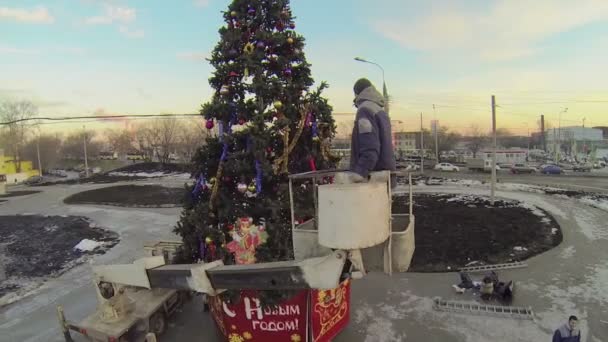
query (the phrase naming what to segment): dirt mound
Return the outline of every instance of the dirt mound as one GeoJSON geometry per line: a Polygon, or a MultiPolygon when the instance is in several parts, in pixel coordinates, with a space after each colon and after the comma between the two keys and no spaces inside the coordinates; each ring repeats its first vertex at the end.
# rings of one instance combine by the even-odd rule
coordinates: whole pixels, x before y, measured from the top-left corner
{"type": "MultiPolygon", "coordinates": [[[[416,218],[415,232],[416,248],[410,270],[418,272],[437,272],[455,270],[472,263],[479,265],[500,263],[523,260],[555,247],[562,241],[562,235],[557,222],[544,210],[515,201],[496,201],[494,207],[485,197],[440,194],[442,195],[417,195],[413,198],[416,218]]],[[[407,197],[400,196],[394,198],[393,212],[407,212],[407,197]]]]}
{"type": "Polygon", "coordinates": [[[162,207],[181,206],[186,192],[183,188],[169,188],[157,185],[120,185],[86,191],[74,194],[68,197],[63,201],[67,204],[96,204],[120,206],[135,207],[162,207]]]}
{"type": "Polygon", "coordinates": [[[101,254],[118,243],[118,234],[94,226],[85,217],[65,216],[15,215],[13,216],[0,216],[0,262],[3,262],[7,279],[0,282],[0,306],[10,301],[2,300],[4,295],[22,288],[29,290],[37,286],[46,278],[56,276],[85,260],[83,256],[90,254],[101,254]],[[100,246],[89,251],[74,249],[84,238],[98,242],[100,246]]]}
{"type": "Polygon", "coordinates": [[[133,173],[154,173],[158,172],[167,173],[186,173],[190,172],[190,167],[186,164],[166,164],[155,162],[143,162],[129,165],[116,169],[110,171],[110,172],[133,173]]]}

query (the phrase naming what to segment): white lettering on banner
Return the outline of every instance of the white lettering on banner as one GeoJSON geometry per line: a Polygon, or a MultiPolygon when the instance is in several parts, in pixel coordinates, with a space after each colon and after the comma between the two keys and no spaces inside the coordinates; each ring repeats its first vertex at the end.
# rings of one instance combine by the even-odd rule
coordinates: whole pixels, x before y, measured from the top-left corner
{"type": "Polygon", "coordinates": [[[247,297],[244,298],[245,310],[246,317],[249,321],[250,320],[252,319],[252,312],[258,313],[256,314],[258,320],[259,320],[263,319],[262,310],[261,308],[259,299],[254,298],[253,301],[255,303],[255,307],[253,309],[251,303],[251,299],[247,297]]]}
{"type": "Polygon", "coordinates": [[[225,302],[222,303],[223,309],[225,314],[230,317],[233,318],[236,316],[236,312],[230,310],[225,302]]]}
{"type": "Polygon", "coordinates": [[[252,326],[253,330],[272,331],[297,331],[299,325],[298,319],[287,321],[270,321],[270,322],[254,320],[252,322],[252,326]]]}
{"type": "Polygon", "coordinates": [[[286,306],[280,306],[277,308],[272,309],[272,308],[267,307],[263,309],[263,311],[264,315],[273,316],[300,315],[300,310],[299,305],[290,305],[286,306]]]}

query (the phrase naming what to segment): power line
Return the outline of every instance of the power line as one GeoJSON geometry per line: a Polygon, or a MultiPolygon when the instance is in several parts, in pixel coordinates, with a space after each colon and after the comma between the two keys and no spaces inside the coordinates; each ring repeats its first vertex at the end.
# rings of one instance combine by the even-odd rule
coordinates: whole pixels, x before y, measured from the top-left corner
{"type": "Polygon", "coordinates": [[[114,119],[137,118],[166,117],[195,116],[200,116],[200,114],[143,114],[139,115],[107,115],[87,116],[65,117],[39,117],[25,118],[4,122],[0,122],[0,125],[8,125],[21,122],[30,121],[40,120],[51,121],[61,121],[80,120],[85,119],[108,120],[114,119]]]}

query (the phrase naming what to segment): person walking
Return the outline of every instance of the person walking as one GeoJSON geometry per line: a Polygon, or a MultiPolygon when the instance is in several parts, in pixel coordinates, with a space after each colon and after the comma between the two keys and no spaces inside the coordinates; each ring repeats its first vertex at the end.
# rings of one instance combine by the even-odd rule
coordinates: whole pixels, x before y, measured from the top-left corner
{"type": "Polygon", "coordinates": [[[554,333],[553,337],[552,342],[581,342],[581,333],[578,327],[578,318],[573,315],[569,317],[568,322],[560,326],[554,333]]]}

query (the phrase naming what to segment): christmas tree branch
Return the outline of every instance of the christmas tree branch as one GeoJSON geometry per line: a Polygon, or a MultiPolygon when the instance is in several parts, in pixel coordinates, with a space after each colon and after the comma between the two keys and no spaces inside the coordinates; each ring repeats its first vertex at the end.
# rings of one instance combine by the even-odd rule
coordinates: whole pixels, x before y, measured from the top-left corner
{"type": "Polygon", "coordinates": [[[277,159],[274,164],[274,169],[276,175],[279,171],[283,173],[288,173],[287,165],[288,167],[288,157],[291,152],[295,147],[303,131],[304,126],[306,121],[306,116],[309,108],[308,104],[302,108],[300,112],[301,118],[299,123],[295,134],[290,144],[289,141],[289,128],[286,129],[284,134],[284,152],[282,157],[277,159]]]}

